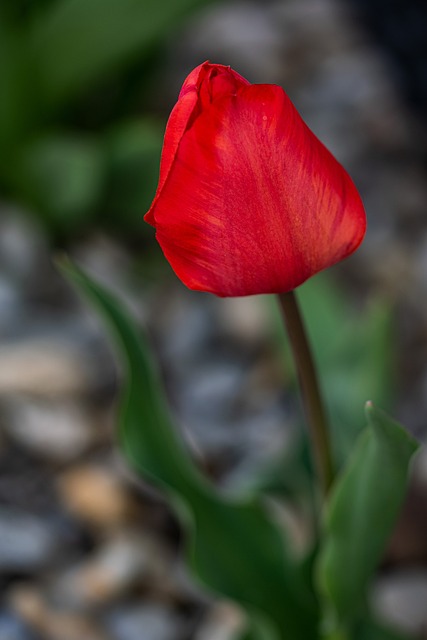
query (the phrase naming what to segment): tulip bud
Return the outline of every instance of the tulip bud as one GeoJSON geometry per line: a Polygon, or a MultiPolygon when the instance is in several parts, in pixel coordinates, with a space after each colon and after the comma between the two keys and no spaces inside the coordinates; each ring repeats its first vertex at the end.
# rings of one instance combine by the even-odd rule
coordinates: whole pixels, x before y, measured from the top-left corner
{"type": "Polygon", "coordinates": [[[154,200],[145,220],[156,228],[157,240],[176,274],[189,288],[213,293],[219,296],[237,296],[290,291],[318,272],[344,259],[357,249],[366,233],[366,219],[362,201],[349,175],[306,125],[281,87],[267,84],[251,84],[229,67],[205,62],[192,71],[185,81],[167,125],[162,153],[159,184],[154,200]]]}

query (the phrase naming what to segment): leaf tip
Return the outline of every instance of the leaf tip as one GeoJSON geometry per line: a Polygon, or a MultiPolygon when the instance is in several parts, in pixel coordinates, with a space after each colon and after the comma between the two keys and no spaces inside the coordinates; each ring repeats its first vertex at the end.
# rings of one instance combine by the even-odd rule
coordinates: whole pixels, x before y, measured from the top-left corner
{"type": "Polygon", "coordinates": [[[65,275],[70,273],[73,269],[73,264],[68,254],[64,251],[56,251],[52,257],[52,261],[54,265],[61,273],[65,275]]]}
{"type": "Polygon", "coordinates": [[[86,279],[84,274],[78,266],[76,265],[65,251],[59,251],[54,254],[52,259],[53,263],[58,270],[64,277],[68,281],[73,284],[85,284],[86,279]]]}
{"type": "Polygon", "coordinates": [[[366,418],[368,421],[370,423],[377,410],[377,408],[371,400],[367,400],[369,401],[366,401],[364,409],[365,409],[365,414],[366,418]]]}
{"type": "Polygon", "coordinates": [[[60,267],[64,264],[68,264],[70,261],[68,254],[64,251],[60,250],[57,250],[53,255],[52,259],[55,265],[59,266],[60,267]]]}
{"type": "Polygon", "coordinates": [[[368,401],[365,405],[365,414],[369,425],[378,434],[382,437],[386,434],[389,439],[394,433],[393,438],[399,438],[401,442],[402,447],[404,442],[406,447],[413,453],[419,448],[419,443],[402,425],[391,418],[386,412],[374,405],[372,401],[368,401]]]}

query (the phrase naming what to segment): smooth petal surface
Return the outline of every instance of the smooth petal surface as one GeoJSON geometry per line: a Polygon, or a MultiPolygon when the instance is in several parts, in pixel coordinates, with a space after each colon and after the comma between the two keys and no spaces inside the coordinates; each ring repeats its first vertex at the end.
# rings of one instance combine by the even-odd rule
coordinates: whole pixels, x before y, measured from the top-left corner
{"type": "Polygon", "coordinates": [[[156,227],[158,240],[175,273],[189,288],[212,292],[221,296],[235,296],[262,293],[279,293],[293,289],[314,274],[346,257],[358,247],[365,233],[366,221],[362,202],[354,185],[347,173],[304,123],[283,90],[276,85],[252,85],[227,67],[205,63],[189,75],[167,126],[158,191],[146,220],[156,227]]]}

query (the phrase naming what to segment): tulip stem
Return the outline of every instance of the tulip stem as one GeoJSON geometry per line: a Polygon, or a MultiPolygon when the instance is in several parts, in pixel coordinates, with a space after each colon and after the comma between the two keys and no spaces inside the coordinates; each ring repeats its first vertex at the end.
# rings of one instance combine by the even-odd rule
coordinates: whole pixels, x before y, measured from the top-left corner
{"type": "Polygon", "coordinates": [[[306,415],[312,447],[312,453],[323,496],[325,497],[332,482],[334,473],[328,426],[311,350],[296,296],[294,290],[286,293],[278,295],[279,304],[290,341],[299,379],[301,394],[306,415]]]}

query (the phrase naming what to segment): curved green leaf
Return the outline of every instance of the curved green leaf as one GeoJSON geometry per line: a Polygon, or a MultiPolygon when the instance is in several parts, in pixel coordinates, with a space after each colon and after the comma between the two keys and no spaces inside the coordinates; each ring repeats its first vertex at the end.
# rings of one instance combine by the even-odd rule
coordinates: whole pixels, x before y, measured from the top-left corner
{"type": "Polygon", "coordinates": [[[122,447],[135,470],[162,487],[168,494],[187,527],[190,536],[189,557],[194,573],[211,589],[242,604],[251,613],[261,612],[269,618],[282,639],[302,640],[318,638],[316,606],[301,569],[286,551],[283,535],[266,514],[261,504],[256,500],[238,502],[220,494],[200,473],[171,425],[160,383],[153,367],[147,346],[118,302],[105,290],[67,262],[62,268],[68,277],[100,310],[112,328],[127,366],[127,383],[121,411],[120,438],[122,447]]]}
{"type": "Polygon", "coordinates": [[[417,448],[417,443],[400,425],[389,418],[385,413],[368,403],[366,409],[368,425],[360,437],[344,471],[338,478],[332,490],[330,500],[326,507],[324,532],[320,553],[318,569],[319,584],[335,616],[341,621],[351,618],[359,609],[363,601],[368,582],[381,557],[401,506],[405,493],[410,459],[417,448]]]}

